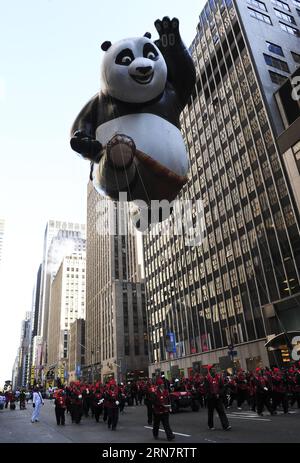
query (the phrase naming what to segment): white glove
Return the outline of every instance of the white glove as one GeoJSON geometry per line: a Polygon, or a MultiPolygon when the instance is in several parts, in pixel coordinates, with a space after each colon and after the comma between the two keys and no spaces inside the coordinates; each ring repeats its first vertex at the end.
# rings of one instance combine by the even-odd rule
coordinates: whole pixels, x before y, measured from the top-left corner
{"type": "Polygon", "coordinates": [[[114,403],[118,406],[119,405],[119,401],[117,401],[114,403]]]}
{"type": "Polygon", "coordinates": [[[263,390],[268,391],[268,388],[266,387],[263,388],[265,389],[263,390]]]}
{"type": "Polygon", "coordinates": [[[100,399],[98,403],[98,405],[101,405],[104,401],[104,399],[100,399]]]}

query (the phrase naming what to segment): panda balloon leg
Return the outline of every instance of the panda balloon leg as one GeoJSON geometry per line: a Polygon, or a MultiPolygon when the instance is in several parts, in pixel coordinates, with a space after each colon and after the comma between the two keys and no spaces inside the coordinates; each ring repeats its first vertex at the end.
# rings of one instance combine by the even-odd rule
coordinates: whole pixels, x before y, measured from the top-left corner
{"type": "Polygon", "coordinates": [[[136,149],[133,140],[125,135],[121,134],[117,134],[109,141],[103,150],[99,163],[94,165],[92,173],[93,181],[95,188],[101,193],[106,192],[113,200],[119,200],[119,196],[120,192],[130,192],[136,182],[137,176],[137,172],[136,165],[134,161],[134,156],[136,149]]]}
{"type": "Polygon", "coordinates": [[[106,147],[107,158],[108,160],[116,170],[126,170],[131,167],[136,149],[133,139],[123,134],[116,134],[108,143],[106,147]]]}
{"type": "MultiPolygon", "coordinates": [[[[172,171],[167,167],[154,159],[149,155],[137,149],[136,151],[135,158],[138,170],[141,175],[143,186],[143,191],[140,193],[147,193],[144,200],[148,200],[151,195],[151,200],[161,201],[164,200],[171,202],[177,197],[178,193],[187,182],[187,175],[179,175],[172,171]]],[[[141,198],[136,195],[137,200],[141,198]]]]}
{"type": "Polygon", "coordinates": [[[139,231],[145,231],[150,224],[162,222],[170,216],[173,210],[172,206],[172,202],[176,197],[179,191],[187,181],[187,176],[179,176],[165,166],[156,161],[150,156],[143,152],[137,149],[132,138],[122,134],[115,134],[107,143],[105,147],[102,151],[102,156],[99,162],[94,164],[92,171],[92,178],[95,188],[100,194],[104,193],[114,200],[119,201],[121,193],[126,193],[127,201],[135,202],[136,206],[132,210],[131,215],[132,221],[139,231]]]}

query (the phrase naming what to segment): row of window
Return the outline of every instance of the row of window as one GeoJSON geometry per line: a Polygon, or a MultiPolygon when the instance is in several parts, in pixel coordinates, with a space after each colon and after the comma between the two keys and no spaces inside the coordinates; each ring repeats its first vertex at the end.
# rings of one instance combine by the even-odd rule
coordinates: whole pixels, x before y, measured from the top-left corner
{"type": "MultiPolygon", "coordinates": [[[[78,272],[79,270],[80,269],[76,268],[71,267],[73,268],[67,267],[67,271],[73,271],[74,273],[74,271],[78,272]]],[[[82,272],[85,272],[85,268],[82,268],[82,272]]]]}
{"type": "MultiPolygon", "coordinates": [[[[256,0],[247,0],[247,3],[263,11],[268,11],[266,6],[262,1],[256,0]]],[[[280,8],[285,11],[291,12],[290,6],[286,3],[280,0],[271,0],[272,3],[276,6],[280,8]]],[[[294,0],[293,2],[296,7],[299,6],[300,8],[300,1],[298,0],[294,0]]],[[[276,11],[280,11],[275,8],[274,9],[276,11]]],[[[286,15],[289,16],[291,15],[286,15]]]]}
{"type": "Polygon", "coordinates": [[[290,71],[287,63],[277,58],[275,58],[270,55],[263,53],[266,64],[270,66],[278,69],[287,73],[291,72],[290,71]]]}
{"type": "MultiPolygon", "coordinates": [[[[74,278],[74,277],[78,279],[79,278],[79,275],[72,275],[74,274],[70,275],[67,274],[66,276],[67,280],[69,278],[74,278]]],[[[80,277],[83,279],[85,279],[85,275],[81,275],[80,277]]]]}
{"type": "Polygon", "coordinates": [[[272,82],[278,85],[282,85],[285,81],[286,80],[286,76],[284,76],[273,71],[270,71],[269,69],[269,74],[272,82]]]}
{"type": "MultiPolygon", "coordinates": [[[[272,56],[264,53],[264,58],[267,65],[288,73],[290,72],[288,65],[286,62],[272,56]]],[[[278,85],[280,85],[285,81],[287,77],[281,74],[269,70],[270,77],[272,82],[278,85]]],[[[270,52],[284,57],[284,54],[281,46],[275,44],[267,41],[267,47],[270,52]]],[[[300,54],[295,52],[291,51],[291,55],[296,63],[300,64],[300,54]]]]}
{"type": "MultiPolygon", "coordinates": [[[[289,23],[289,25],[279,21],[279,26],[280,24],[281,29],[290,34],[299,37],[300,34],[297,28],[293,27],[296,23],[294,17],[274,8],[275,14],[278,18],[285,21],[289,23]]],[[[250,14],[250,16],[267,24],[272,25],[271,17],[252,8],[248,7],[250,14]]],[[[260,2],[256,0],[247,0],[250,4],[257,7],[262,10],[267,11],[266,7],[265,7],[264,3],[260,2]]],[[[300,16],[300,11],[297,10],[297,11],[300,16]]]]}
{"type": "MultiPolygon", "coordinates": [[[[271,42],[267,41],[267,47],[269,51],[270,52],[278,55],[284,57],[284,54],[281,46],[278,45],[271,42]]],[[[296,63],[300,63],[300,54],[299,54],[295,52],[291,51],[291,54],[293,58],[296,63]]]]}

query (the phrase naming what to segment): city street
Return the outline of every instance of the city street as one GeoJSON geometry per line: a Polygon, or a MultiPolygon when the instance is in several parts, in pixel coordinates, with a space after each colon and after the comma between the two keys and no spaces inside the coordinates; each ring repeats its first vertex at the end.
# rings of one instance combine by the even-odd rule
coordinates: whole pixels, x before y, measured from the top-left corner
{"type": "MultiPolygon", "coordinates": [[[[17,408],[14,412],[8,409],[0,410],[0,443],[96,443],[100,444],[109,443],[141,443],[160,444],[167,443],[164,431],[159,432],[159,438],[156,442],[152,437],[151,427],[147,425],[145,406],[134,406],[125,408],[125,413],[120,416],[117,432],[113,432],[100,420],[98,424],[93,418],[83,418],[79,425],[72,424],[70,416],[66,415],[66,423],[64,427],[56,425],[54,409],[54,403],[49,400],[45,400],[45,404],[41,411],[40,422],[32,424],[30,420],[32,411],[32,404],[29,402],[27,409],[22,411],[17,408]]],[[[216,431],[208,431],[207,426],[207,409],[202,409],[198,412],[193,412],[189,410],[184,410],[170,417],[170,424],[177,438],[172,443],[183,446],[195,443],[300,443],[299,425],[300,421],[300,410],[292,409],[288,415],[284,415],[280,410],[276,416],[271,416],[266,412],[263,417],[259,417],[245,407],[241,412],[234,407],[228,411],[228,416],[232,429],[226,432],[222,430],[219,419],[215,418],[216,431]]]]}

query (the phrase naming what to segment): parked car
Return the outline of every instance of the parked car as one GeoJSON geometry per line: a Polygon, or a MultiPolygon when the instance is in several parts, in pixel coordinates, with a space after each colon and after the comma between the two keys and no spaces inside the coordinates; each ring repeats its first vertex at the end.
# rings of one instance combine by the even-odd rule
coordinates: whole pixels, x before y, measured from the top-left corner
{"type": "Polygon", "coordinates": [[[199,411],[200,405],[192,391],[186,391],[188,390],[182,391],[175,390],[170,393],[170,397],[172,413],[176,413],[182,408],[187,408],[191,407],[192,411],[199,411]]]}

